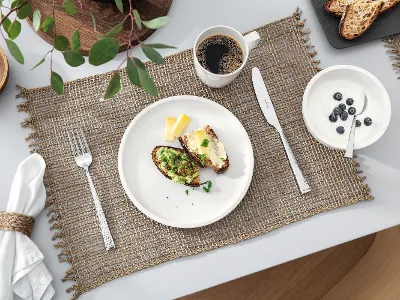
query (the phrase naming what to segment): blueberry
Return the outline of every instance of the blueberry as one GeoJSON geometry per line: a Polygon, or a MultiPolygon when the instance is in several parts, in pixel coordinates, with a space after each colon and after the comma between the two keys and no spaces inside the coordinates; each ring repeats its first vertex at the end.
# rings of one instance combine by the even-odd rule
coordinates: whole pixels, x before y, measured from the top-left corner
{"type": "Polygon", "coordinates": [[[346,105],[342,103],[340,105],[339,103],[339,108],[343,111],[347,110],[346,109],[346,105]]]}
{"type": "Polygon", "coordinates": [[[332,122],[336,122],[337,120],[337,114],[336,116],[333,112],[329,117],[329,120],[332,122]]]}
{"type": "Polygon", "coordinates": [[[350,106],[353,105],[354,101],[352,98],[348,98],[346,101],[346,104],[350,106]]]}
{"type": "Polygon", "coordinates": [[[342,100],[343,97],[341,93],[340,92],[336,92],[333,96],[334,99],[338,101],[342,100]]]}
{"type": "Polygon", "coordinates": [[[343,111],[340,116],[341,120],[346,121],[348,118],[348,113],[345,111],[343,111]]]}
{"type": "Polygon", "coordinates": [[[356,127],[360,127],[362,125],[361,121],[357,120],[356,121],[356,127]]]}
{"type": "Polygon", "coordinates": [[[356,109],[354,107],[350,107],[348,110],[348,112],[350,115],[354,115],[356,113],[356,109]]]}
{"type": "Polygon", "coordinates": [[[345,130],[343,126],[340,126],[336,128],[337,133],[342,134],[346,131],[345,130]]]}
{"type": "Polygon", "coordinates": [[[338,115],[340,115],[342,111],[339,107],[337,107],[333,109],[333,114],[338,115]]]}
{"type": "Polygon", "coordinates": [[[364,120],[364,124],[367,126],[373,125],[372,124],[372,119],[370,117],[366,117],[364,120]]]}

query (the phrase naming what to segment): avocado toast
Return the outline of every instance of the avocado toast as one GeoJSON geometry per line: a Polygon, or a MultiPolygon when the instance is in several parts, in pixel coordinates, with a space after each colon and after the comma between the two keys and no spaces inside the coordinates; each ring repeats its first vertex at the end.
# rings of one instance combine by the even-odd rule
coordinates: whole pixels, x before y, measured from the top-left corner
{"type": "Polygon", "coordinates": [[[174,182],[191,186],[195,187],[200,186],[200,174],[199,172],[200,168],[189,156],[183,149],[173,147],[163,146],[156,146],[152,152],[152,159],[154,163],[160,172],[166,177],[174,182]]]}

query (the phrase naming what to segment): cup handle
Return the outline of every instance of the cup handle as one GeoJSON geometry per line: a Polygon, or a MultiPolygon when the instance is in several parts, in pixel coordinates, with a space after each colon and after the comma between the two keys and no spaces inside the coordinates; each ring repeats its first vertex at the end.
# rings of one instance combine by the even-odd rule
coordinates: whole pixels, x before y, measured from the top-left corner
{"type": "Polygon", "coordinates": [[[250,51],[256,47],[257,47],[261,39],[260,35],[255,31],[252,32],[244,36],[245,42],[247,43],[249,50],[250,51]]]}

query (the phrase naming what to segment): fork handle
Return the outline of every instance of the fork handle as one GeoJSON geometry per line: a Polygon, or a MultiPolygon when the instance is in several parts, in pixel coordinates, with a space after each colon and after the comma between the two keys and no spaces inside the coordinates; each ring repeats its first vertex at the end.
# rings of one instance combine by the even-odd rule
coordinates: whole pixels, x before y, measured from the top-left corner
{"type": "Polygon", "coordinates": [[[301,194],[304,194],[311,191],[311,189],[306,180],[299,166],[297,161],[287,140],[282,130],[278,130],[278,132],[280,136],[285,149],[285,151],[289,160],[292,170],[298,185],[301,194]]]}
{"type": "Polygon", "coordinates": [[[113,248],[115,248],[115,246],[111,233],[100,202],[93,182],[90,174],[89,170],[86,170],[86,174],[92,195],[92,196],[96,210],[97,215],[101,231],[105,247],[107,251],[113,248]]]}

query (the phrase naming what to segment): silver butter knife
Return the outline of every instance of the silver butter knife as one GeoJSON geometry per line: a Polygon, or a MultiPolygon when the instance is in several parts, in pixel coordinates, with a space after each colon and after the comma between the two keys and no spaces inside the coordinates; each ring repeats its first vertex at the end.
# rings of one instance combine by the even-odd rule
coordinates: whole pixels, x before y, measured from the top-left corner
{"type": "Polygon", "coordinates": [[[304,194],[311,191],[311,189],[304,177],[303,173],[300,169],[295,157],[286,138],[285,137],[274,108],[261,74],[258,68],[254,67],[252,70],[252,78],[253,84],[258,101],[262,111],[268,123],[276,129],[279,134],[285,149],[288,158],[299,188],[301,193],[304,194]]]}

